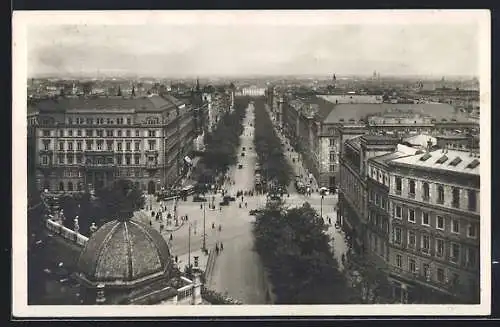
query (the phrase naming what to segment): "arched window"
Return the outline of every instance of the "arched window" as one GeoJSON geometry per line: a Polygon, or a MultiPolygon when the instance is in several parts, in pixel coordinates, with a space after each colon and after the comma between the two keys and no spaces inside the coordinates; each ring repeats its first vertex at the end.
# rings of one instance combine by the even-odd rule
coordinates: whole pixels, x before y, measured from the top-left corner
{"type": "Polygon", "coordinates": [[[438,197],[437,201],[439,204],[443,204],[444,202],[444,187],[441,185],[439,185],[437,190],[438,192],[438,197]]]}
{"type": "Polygon", "coordinates": [[[429,184],[426,182],[424,182],[423,185],[423,197],[424,201],[428,201],[429,199],[429,184]]]}
{"type": "Polygon", "coordinates": [[[72,182],[68,182],[68,191],[73,191],[73,183],[72,182]]]}
{"type": "Polygon", "coordinates": [[[64,184],[65,183],[61,182],[59,184],[59,191],[64,191],[64,184]]]}

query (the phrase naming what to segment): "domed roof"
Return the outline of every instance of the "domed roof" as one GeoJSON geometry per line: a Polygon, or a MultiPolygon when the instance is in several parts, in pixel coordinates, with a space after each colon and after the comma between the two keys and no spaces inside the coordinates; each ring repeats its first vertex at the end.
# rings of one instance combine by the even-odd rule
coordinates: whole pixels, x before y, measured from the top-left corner
{"type": "Polygon", "coordinates": [[[86,246],[80,256],[77,267],[78,275],[89,282],[93,283],[116,284],[125,284],[139,282],[168,274],[172,265],[169,248],[166,242],[159,232],[148,226],[139,222],[130,220],[115,220],[105,224],[90,237],[86,246]]]}

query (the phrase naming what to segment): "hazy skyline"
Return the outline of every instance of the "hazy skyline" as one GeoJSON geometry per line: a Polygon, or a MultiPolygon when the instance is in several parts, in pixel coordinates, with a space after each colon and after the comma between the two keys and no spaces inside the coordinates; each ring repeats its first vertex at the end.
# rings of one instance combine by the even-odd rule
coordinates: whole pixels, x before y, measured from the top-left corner
{"type": "Polygon", "coordinates": [[[156,77],[165,76],[221,76],[254,75],[350,74],[369,75],[376,71],[383,75],[417,75],[438,76],[459,75],[478,76],[478,27],[469,23],[463,25],[453,24],[431,25],[365,25],[361,24],[343,25],[296,25],[282,26],[248,25],[121,25],[74,25],[30,26],[28,30],[28,76],[77,74],[88,75],[100,73],[109,75],[132,74],[156,77]]]}

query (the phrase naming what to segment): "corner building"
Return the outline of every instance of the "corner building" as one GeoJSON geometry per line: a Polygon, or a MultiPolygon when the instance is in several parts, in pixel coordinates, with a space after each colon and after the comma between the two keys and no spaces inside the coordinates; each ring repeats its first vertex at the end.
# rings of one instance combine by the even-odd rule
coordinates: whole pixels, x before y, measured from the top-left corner
{"type": "Polygon", "coordinates": [[[445,149],[418,149],[398,144],[400,139],[374,135],[365,135],[345,141],[343,156],[341,160],[339,194],[339,221],[352,237],[354,251],[363,256],[369,255],[377,265],[376,269],[384,270],[392,282],[394,299],[403,303],[479,303],[479,264],[480,224],[479,203],[480,193],[479,156],[476,152],[445,149]]]}
{"type": "Polygon", "coordinates": [[[163,187],[172,187],[188,168],[185,158],[191,153],[195,136],[194,115],[191,107],[171,96],[161,96],[154,95],[146,97],[94,97],[90,98],[78,97],[45,100],[28,109],[28,144],[31,144],[28,160],[29,167],[33,167],[36,187],[41,190],[46,189],[52,192],[72,192],[104,187],[117,179],[123,178],[131,180],[141,189],[152,193],[163,187]]]}

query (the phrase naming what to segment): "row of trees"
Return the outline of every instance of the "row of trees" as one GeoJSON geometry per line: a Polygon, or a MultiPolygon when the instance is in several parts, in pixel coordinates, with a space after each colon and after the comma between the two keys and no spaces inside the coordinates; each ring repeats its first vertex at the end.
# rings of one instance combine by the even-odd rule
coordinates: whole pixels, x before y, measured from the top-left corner
{"type": "Polygon", "coordinates": [[[75,228],[73,219],[77,216],[79,217],[79,232],[84,235],[89,235],[89,229],[92,223],[95,223],[98,227],[107,222],[116,219],[130,219],[135,211],[143,207],[145,201],[141,191],[129,180],[120,179],[116,181],[108,187],[96,191],[95,197],[87,193],[72,195],[67,195],[60,198],[59,204],[64,213],[65,218],[64,225],[71,229],[75,228]]]}
{"type": "Polygon", "coordinates": [[[243,120],[246,114],[246,109],[249,102],[249,98],[236,98],[235,103],[234,110],[223,115],[219,121],[216,129],[210,134],[206,134],[206,144],[205,151],[197,167],[196,174],[199,183],[212,183],[215,176],[227,172],[230,166],[237,163],[237,155],[236,151],[240,144],[240,136],[243,131],[243,120]]]}
{"type": "Polygon", "coordinates": [[[253,230],[256,249],[269,273],[276,297],[276,304],[336,304],[359,303],[359,297],[353,294],[352,290],[348,287],[345,277],[338,269],[338,262],[334,259],[329,243],[329,238],[325,233],[325,227],[322,220],[307,202],[300,208],[285,209],[280,206],[268,206],[257,215],[253,230]]]}
{"type": "Polygon", "coordinates": [[[279,185],[287,187],[290,183],[291,180],[292,170],[284,154],[283,147],[279,138],[274,128],[268,112],[265,107],[265,99],[261,98],[255,100],[255,123],[254,144],[258,157],[258,161],[264,174],[268,181],[276,181],[279,185]]]}

